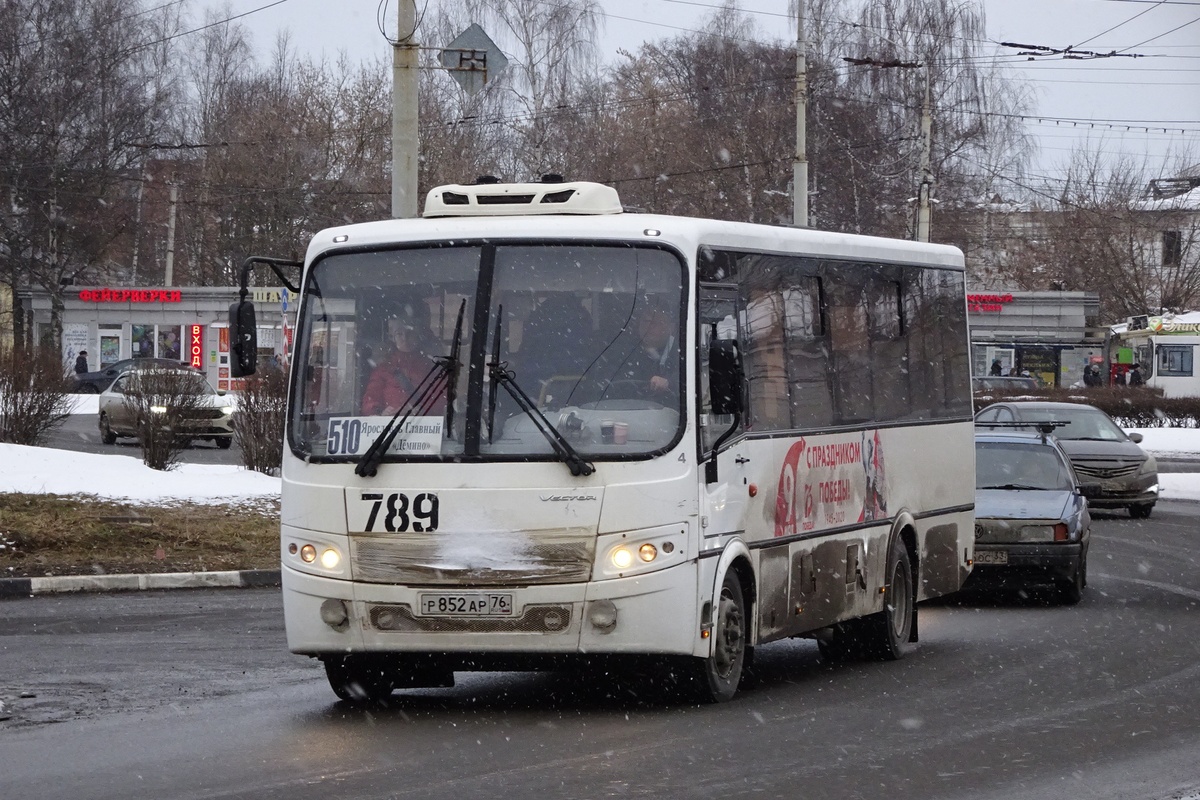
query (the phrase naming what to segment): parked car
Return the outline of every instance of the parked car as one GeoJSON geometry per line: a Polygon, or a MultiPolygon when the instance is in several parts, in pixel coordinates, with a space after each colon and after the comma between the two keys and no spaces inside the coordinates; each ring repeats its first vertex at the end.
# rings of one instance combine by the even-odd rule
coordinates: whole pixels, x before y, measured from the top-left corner
{"type": "Polygon", "coordinates": [[[1019,585],[1049,583],[1057,588],[1062,603],[1078,604],[1087,580],[1087,562],[1091,522],[1087,500],[1082,494],[1068,456],[1046,426],[1046,432],[1036,433],[1018,429],[976,429],[976,508],[974,566],[969,583],[973,585],[1019,585]]]}
{"type": "Polygon", "coordinates": [[[991,391],[1017,392],[1024,391],[1034,391],[1040,388],[1037,380],[1031,377],[1013,376],[977,376],[972,379],[972,387],[974,392],[991,391]]]}
{"type": "Polygon", "coordinates": [[[172,426],[174,434],[189,439],[210,439],[221,449],[229,449],[233,440],[233,417],[235,409],[232,399],[213,389],[203,374],[196,370],[174,363],[167,367],[146,368],[144,363],[119,375],[107,389],[100,394],[98,424],[102,441],[107,444],[114,444],[119,437],[137,437],[139,410],[147,400],[141,397],[142,392],[158,392],[160,396],[148,410],[172,426]],[[178,404],[175,409],[169,408],[172,401],[178,404]]]}
{"type": "Polygon", "coordinates": [[[1128,435],[1104,412],[1090,405],[1033,401],[1011,401],[992,404],[977,413],[976,424],[1057,421],[1062,423],[1053,434],[1070,459],[1083,491],[1093,509],[1127,508],[1133,518],[1149,518],[1158,497],[1159,490],[1156,460],[1139,447],[1142,437],[1136,433],[1128,435]]]}
{"type": "Polygon", "coordinates": [[[120,374],[132,368],[153,366],[169,368],[182,366],[179,361],[170,359],[148,358],[134,358],[118,361],[98,371],[76,374],[74,378],[73,391],[77,393],[92,394],[98,394],[107,390],[120,374]]]}

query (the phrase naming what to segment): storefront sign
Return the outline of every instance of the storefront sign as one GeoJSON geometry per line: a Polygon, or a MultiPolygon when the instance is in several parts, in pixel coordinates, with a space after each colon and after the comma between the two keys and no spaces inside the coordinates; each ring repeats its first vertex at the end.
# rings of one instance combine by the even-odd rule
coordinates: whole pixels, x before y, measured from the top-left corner
{"type": "Polygon", "coordinates": [[[79,299],[85,302],[108,302],[119,303],[123,302],[144,303],[178,303],[182,301],[182,294],[180,290],[158,289],[115,289],[106,288],[93,290],[80,290],[79,299]]]}
{"type": "MultiPolygon", "coordinates": [[[[268,287],[262,288],[255,288],[251,287],[251,299],[256,303],[286,303],[286,289],[279,287],[272,288],[268,287]]],[[[284,308],[286,311],[286,304],[284,308]]]]}
{"type": "Polygon", "coordinates": [[[1000,312],[1005,304],[1013,302],[1014,299],[1012,294],[967,294],[968,312],[1000,312]]]}
{"type": "Polygon", "coordinates": [[[1155,317],[1150,319],[1149,329],[1154,333],[1175,334],[1193,334],[1200,333],[1200,323],[1184,322],[1178,322],[1173,319],[1155,317]]]}
{"type": "Polygon", "coordinates": [[[192,324],[188,326],[189,338],[189,349],[188,353],[191,366],[199,369],[203,367],[203,326],[200,324],[192,324]]]}

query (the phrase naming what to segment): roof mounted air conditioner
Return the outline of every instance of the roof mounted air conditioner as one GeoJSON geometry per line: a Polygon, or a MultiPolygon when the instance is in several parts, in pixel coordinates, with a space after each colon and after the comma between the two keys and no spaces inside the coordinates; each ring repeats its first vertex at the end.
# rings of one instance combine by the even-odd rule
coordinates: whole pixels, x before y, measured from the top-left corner
{"type": "Polygon", "coordinates": [[[616,190],[608,186],[591,182],[532,183],[449,185],[436,187],[427,194],[423,216],[432,217],[552,215],[600,215],[621,213],[623,209],[616,190]]]}

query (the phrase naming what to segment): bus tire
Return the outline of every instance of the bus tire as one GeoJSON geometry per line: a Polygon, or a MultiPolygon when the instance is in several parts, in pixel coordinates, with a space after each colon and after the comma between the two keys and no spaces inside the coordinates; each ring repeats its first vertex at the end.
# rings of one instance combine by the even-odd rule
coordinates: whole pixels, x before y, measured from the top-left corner
{"type": "Polygon", "coordinates": [[[322,659],[330,685],[335,694],[342,700],[355,705],[371,705],[378,704],[390,697],[395,687],[395,680],[391,670],[382,660],[362,656],[346,655],[344,656],[327,656],[322,659]]]}
{"type": "Polygon", "coordinates": [[[726,572],[718,598],[714,616],[712,653],[709,657],[697,660],[695,680],[698,699],[706,703],[726,702],[732,699],[737,691],[746,662],[747,642],[747,607],[740,580],[735,570],[731,568],[726,572]]]}
{"type": "Polygon", "coordinates": [[[897,536],[893,539],[888,553],[884,592],[884,610],[863,619],[864,643],[868,656],[880,660],[899,660],[912,649],[911,640],[916,622],[916,593],[910,556],[902,538],[897,536]]]}

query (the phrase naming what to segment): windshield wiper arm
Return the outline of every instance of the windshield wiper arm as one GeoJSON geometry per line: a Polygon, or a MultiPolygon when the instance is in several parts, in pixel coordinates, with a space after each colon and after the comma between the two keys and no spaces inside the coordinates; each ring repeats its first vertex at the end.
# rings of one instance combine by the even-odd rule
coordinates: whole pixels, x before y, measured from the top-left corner
{"type": "Polygon", "coordinates": [[[454,408],[460,363],[459,359],[466,299],[460,305],[449,355],[434,359],[435,363],[414,390],[403,406],[396,412],[357,463],[355,473],[361,477],[374,477],[384,455],[409,418],[416,412],[418,416],[425,416],[431,410],[436,399],[444,390],[446,394],[445,426],[448,431],[447,436],[453,436],[454,408]]]}
{"type": "Polygon", "coordinates": [[[445,387],[449,358],[439,358],[422,379],[412,394],[392,417],[355,465],[355,473],[361,477],[374,477],[385,453],[411,416],[426,416],[445,387]]]}
{"type": "Polygon", "coordinates": [[[449,356],[438,361],[444,361],[445,375],[447,379],[445,425],[447,438],[454,439],[454,406],[457,395],[457,387],[459,372],[461,367],[460,352],[466,301],[465,297],[461,302],[457,317],[449,356]]]}
{"type": "MultiPolygon", "coordinates": [[[[494,379],[489,381],[488,406],[488,415],[487,420],[489,445],[494,441],[494,427],[497,398],[496,392],[497,383],[494,379]]],[[[501,338],[501,329],[503,318],[503,305],[501,304],[498,309],[496,329],[493,337],[491,359],[488,365],[498,365],[500,362],[499,358],[501,338]]]]}
{"type": "Polygon", "coordinates": [[[493,361],[489,363],[489,372],[492,382],[502,386],[513,398],[547,440],[556,453],[568,467],[573,476],[587,476],[596,471],[594,465],[584,459],[550,422],[515,381],[513,374],[506,369],[506,364],[493,361]]]}

